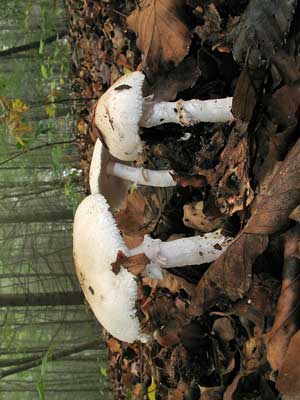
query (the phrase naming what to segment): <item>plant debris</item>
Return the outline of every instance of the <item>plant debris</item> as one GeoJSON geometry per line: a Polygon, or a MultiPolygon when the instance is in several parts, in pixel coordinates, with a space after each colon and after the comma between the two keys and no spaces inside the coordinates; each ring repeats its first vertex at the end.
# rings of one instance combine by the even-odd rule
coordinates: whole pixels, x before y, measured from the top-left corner
{"type": "Polygon", "coordinates": [[[115,217],[127,245],[133,248],[142,241],[145,233],[165,241],[220,229],[233,240],[224,253],[212,264],[169,269],[160,281],[142,275],[148,259],[119,256],[113,268],[116,274],[122,264],[135,274],[138,285],[137,315],[143,330],[152,338],[147,344],[120,342],[106,334],[112,390],[116,399],[161,400],[277,399],[281,395],[299,394],[300,371],[298,365],[299,327],[299,253],[300,155],[299,126],[300,33],[299,24],[300,10],[297,0],[272,1],[246,0],[221,1],[187,0],[99,1],[67,0],[70,39],[73,49],[73,86],[78,122],[78,142],[85,187],[88,194],[88,172],[94,143],[99,133],[92,126],[93,106],[103,92],[121,75],[142,68],[148,79],[147,94],[164,101],[233,97],[232,113],[236,119],[230,124],[202,123],[186,128],[171,123],[143,130],[144,157],[138,162],[147,169],[172,169],[176,187],[165,189],[131,187],[115,217]]]}

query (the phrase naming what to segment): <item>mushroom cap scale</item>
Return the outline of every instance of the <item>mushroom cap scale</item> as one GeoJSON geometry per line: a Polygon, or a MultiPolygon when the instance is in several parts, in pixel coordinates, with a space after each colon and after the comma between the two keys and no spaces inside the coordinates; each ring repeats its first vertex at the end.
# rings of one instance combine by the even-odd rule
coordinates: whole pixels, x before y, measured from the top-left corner
{"type": "Polygon", "coordinates": [[[101,97],[96,105],[95,114],[95,123],[101,133],[110,153],[117,158],[126,161],[132,161],[137,159],[138,155],[142,150],[142,143],[139,134],[139,122],[142,116],[143,108],[143,100],[142,89],[145,77],[143,73],[139,71],[125,75],[118,79],[101,97]]]}
{"type": "Polygon", "coordinates": [[[112,270],[111,263],[116,261],[119,249],[125,254],[129,252],[116,226],[105,198],[98,193],[85,198],[79,206],[75,215],[73,231],[73,241],[74,261],[77,275],[86,298],[98,320],[109,333],[120,340],[130,342],[137,340],[146,341],[146,336],[141,334],[139,322],[136,315],[137,283],[134,276],[122,267],[117,276],[112,270]]]}

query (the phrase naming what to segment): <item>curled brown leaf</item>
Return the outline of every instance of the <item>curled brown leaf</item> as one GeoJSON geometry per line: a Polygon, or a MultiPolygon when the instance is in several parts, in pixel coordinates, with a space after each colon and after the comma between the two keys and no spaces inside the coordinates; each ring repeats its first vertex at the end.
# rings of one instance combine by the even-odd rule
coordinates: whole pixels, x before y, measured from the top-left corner
{"type": "Polygon", "coordinates": [[[184,12],[183,8],[184,0],[142,0],[138,8],[127,18],[127,22],[130,28],[135,31],[137,38],[137,47],[141,50],[143,57],[143,65],[146,73],[154,74],[158,73],[160,68],[168,66],[171,62],[177,66],[188,53],[191,40],[191,34],[184,21],[184,12]]]}

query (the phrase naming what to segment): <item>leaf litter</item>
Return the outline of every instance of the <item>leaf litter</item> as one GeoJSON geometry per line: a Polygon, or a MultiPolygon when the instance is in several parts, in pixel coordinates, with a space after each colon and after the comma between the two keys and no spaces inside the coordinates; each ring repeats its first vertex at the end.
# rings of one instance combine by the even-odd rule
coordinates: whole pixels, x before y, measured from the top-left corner
{"type": "Polygon", "coordinates": [[[299,96],[300,60],[297,50],[300,44],[299,17],[300,13],[297,1],[260,2],[255,0],[231,1],[177,0],[164,2],[160,0],[94,2],[67,0],[70,40],[73,48],[72,59],[74,100],[78,117],[78,143],[85,190],[89,194],[88,175],[93,145],[99,133],[92,126],[93,106],[101,94],[122,74],[139,69],[144,70],[148,80],[148,92],[160,100],[199,99],[233,96],[233,113],[236,120],[231,124],[200,124],[187,128],[170,124],[144,130],[145,151],[144,168],[173,169],[177,187],[170,189],[132,188],[115,218],[128,246],[133,247],[140,243],[145,233],[164,240],[210,231],[220,227],[235,240],[213,264],[168,270],[160,281],[141,276],[148,259],[143,256],[126,258],[121,253],[114,267],[116,273],[122,264],[136,276],[138,284],[138,316],[144,331],[154,338],[147,344],[120,342],[106,334],[110,377],[115,398],[186,400],[255,398],[274,399],[280,395],[299,394],[298,348],[299,344],[299,219],[300,189],[299,96]]]}

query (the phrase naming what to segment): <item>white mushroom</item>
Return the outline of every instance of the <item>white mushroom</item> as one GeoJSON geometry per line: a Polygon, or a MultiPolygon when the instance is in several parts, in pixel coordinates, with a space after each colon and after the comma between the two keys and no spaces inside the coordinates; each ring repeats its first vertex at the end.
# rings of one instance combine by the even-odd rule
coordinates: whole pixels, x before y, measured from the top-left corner
{"type": "Polygon", "coordinates": [[[90,190],[92,194],[100,193],[105,197],[112,208],[118,208],[121,202],[125,196],[131,183],[149,186],[160,187],[168,187],[175,186],[176,184],[168,170],[162,170],[158,171],[134,167],[120,163],[108,152],[99,139],[97,139],[94,147],[92,159],[90,167],[89,178],[90,190]]]}
{"type": "Polygon", "coordinates": [[[178,123],[184,126],[193,125],[200,122],[225,122],[234,120],[231,112],[232,102],[232,97],[220,99],[202,101],[195,99],[188,101],[179,100],[176,102],[154,102],[152,96],[143,99],[143,87],[145,76],[141,71],[136,71],[123,76],[117,80],[101,97],[97,103],[95,110],[95,123],[102,135],[103,139],[112,155],[119,159],[126,161],[131,161],[136,160],[139,154],[142,153],[142,142],[139,135],[139,127],[149,127],[159,125],[163,123],[178,123]]]}
{"type": "Polygon", "coordinates": [[[77,275],[86,299],[90,305],[97,319],[109,333],[120,340],[131,342],[138,340],[144,342],[148,339],[141,333],[138,319],[136,315],[137,283],[134,276],[122,267],[117,275],[113,273],[111,264],[116,261],[119,249],[126,255],[130,254],[118,230],[112,215],[109,211],[109,206],[103,196],[97,194],[86,197],[77,208],[74,221],[73,234],[73,255],[77,275]]]}
{"type": "Polygon", "coordinates": [[[113,273],[111,264],[116,261],[119,250],[128,256],[145,253],[150,260],[154,269],[160,264],[163,268],[206,263],[215,260],[225,249],[228,243],[223,235],[219,232],[208,233],[204,235],[164,242],[146,236],[142,244],[131,250],[127,248],[117,228],[108,204],[103,196],[99,194],[93,194],[84,199],[76,211],[73,232],[73,245],[75,268],[82,288],[86,298],[98,320],[109,333],[120,340],[131,342],[136,340],[147,341],[147,336],[142,334],[136,313],[137,285],[135,277],[122,267],[117,275],[113,273]]]}

